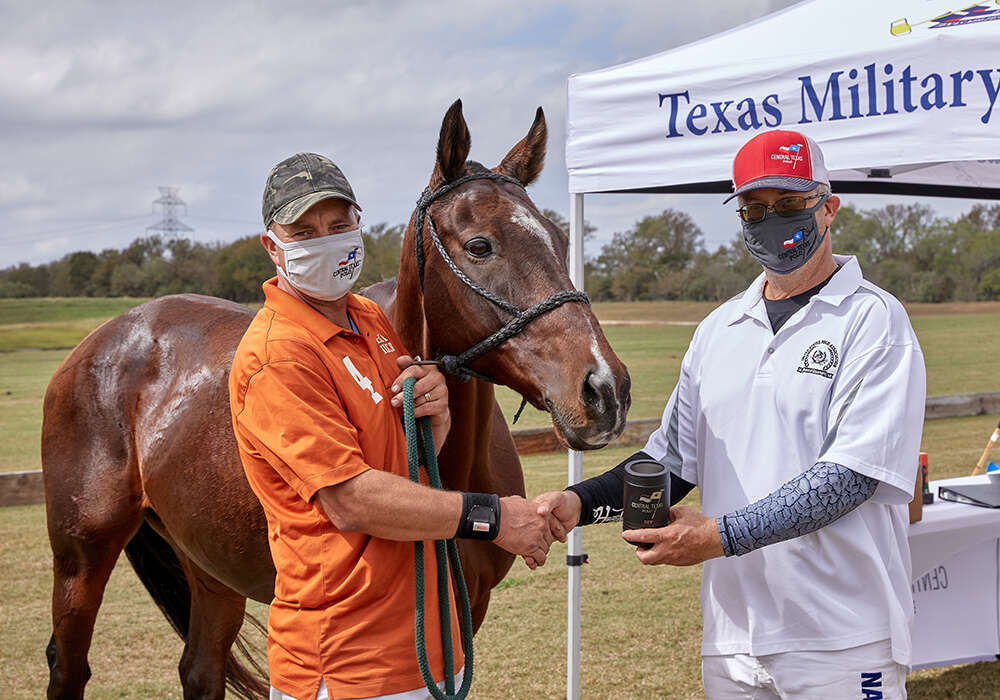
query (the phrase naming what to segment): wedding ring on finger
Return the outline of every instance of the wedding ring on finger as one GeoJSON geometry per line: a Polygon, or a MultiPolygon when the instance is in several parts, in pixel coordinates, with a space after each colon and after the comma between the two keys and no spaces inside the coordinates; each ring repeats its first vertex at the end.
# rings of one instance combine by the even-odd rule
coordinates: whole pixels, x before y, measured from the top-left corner
{"type": "Polygon", "coordinates": [[[423,395],[426,403],[428,403],[432,401],[432,399],[429,393],[430,392],[428,392],[423,395]]]}

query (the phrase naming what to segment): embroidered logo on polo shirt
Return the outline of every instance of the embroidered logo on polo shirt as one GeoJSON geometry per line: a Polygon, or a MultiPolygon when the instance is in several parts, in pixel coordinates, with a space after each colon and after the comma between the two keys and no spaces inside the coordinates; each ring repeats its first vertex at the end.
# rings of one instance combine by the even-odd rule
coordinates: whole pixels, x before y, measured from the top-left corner
{"type": "Polygon", "coordinates": [[[380,334],[376,334],[376,341],[384,354],[388,354],[396,350],[390,340],[384,336],[380,334]]]}
{"type": "Polygon", "coordinates": [[[839,355],[833,344],[825,340],[820,340],[811,344],[802,356],[801,365],[797,368],[797,372],[815,374],[831,380],[834,376],[831,370],[837,367],[839,360],[839,355]]]}

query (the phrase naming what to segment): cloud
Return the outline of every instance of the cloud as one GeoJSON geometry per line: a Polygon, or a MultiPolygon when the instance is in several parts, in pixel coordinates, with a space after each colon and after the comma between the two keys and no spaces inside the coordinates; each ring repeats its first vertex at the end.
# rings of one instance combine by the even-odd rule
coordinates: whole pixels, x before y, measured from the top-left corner
{"type": "MultiPolygon", "coordinates": [[[[270,165],[299,150],[327,153],[346,171],[364,205],[367,221],[405,222],[431,171],[440,120],[453,99],[462,97],[473,140],[472,157],[492,166],[526,133],[538,104],[545,108],[550,134],[547,168],[531,191],[539,206],[566,211],[568,200],[563,148],[567,75],[655,53],[746,21],[789,2],[727,0],[676,9],[673,3],[572,1],[524,2],[296,2],[142,3],[65,1],[56,7],[8,0],[1,5],[6,20],[0,32],[0,147],[8,159],[0,202],[1,239],[20,236],[13,263],[47,261],[73,250],[126,245],[156,219],[150,208],[159,184],[180,186],[196,240],[226,240],[258,231],[260,192],[270,165]]],[[[608,209],[606,226],[623,228],[636,218],[618,204],[608,209]]]]}

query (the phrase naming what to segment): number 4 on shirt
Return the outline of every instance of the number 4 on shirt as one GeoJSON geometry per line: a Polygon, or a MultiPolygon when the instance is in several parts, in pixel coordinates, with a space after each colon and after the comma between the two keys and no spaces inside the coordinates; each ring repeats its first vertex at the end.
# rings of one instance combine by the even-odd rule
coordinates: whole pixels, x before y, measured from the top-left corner
{"type": "Polygon", "coordinates": [[[358,385],[364,390],[370,392],[373,401],[376,405],[384,398],[375,390],[371,379],[361,373],[356,367],[349,356],[343,356],[342,361],[345,366],[358,385]]]}

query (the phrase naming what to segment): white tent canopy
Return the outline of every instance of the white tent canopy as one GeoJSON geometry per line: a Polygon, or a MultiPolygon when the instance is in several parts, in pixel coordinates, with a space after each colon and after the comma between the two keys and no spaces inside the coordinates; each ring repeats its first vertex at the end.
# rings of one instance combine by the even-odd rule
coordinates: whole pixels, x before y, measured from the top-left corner
{"type": "Polygon", "coordinates": [[[761,20],[680,48],[605,69],[569,77],[566,154],[570,192],[731,192],[731,161],[738,148],[757,132],[776,127],[804,131],[821,145],[837,192],[955,196],[1000,199],[1000,0],[964,7],[947,0],[807,0],[761,20]]]}

